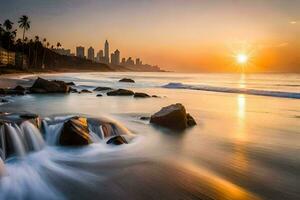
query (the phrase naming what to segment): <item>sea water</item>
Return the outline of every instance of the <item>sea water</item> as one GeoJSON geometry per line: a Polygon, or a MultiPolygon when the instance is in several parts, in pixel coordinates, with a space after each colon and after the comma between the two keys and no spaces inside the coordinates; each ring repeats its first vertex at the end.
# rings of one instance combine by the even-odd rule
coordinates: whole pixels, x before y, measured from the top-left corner
{"type": "MultiPolygon", "coordinates": [[[[170,73],[96,73],[76,73],[43,75],[44,78],[76,82],[77,90],[86,89],[92,90],[98,86],[130,89],[136,92],[145,92],[151,95],[157,95],[161,98],[136,99],[132,97],[118,97],[106,96],[105,92],[96,92],[89,94],[39,94],[14,97],[10,98],[11,102],[0,106],[0,112],[32,112],[44,117],[59,115],[81,114],[93,116],[104,116],[117,120],[137,136],[130,144],[114,147],[101,143],[94,144],[80,148],[67,148],[54,146],[52,141],[48,141],[42,149],[22,157],[12,157],[0,165],[2,176],[0,183],[0,199],[7,199],[198,199],[300,199],[300,94],[300,74],[251,74],[247,75],[231,74],[192,74],[170,73]],[[174,103],[182,103],[186,109],[196,120],[198,125],[179,133],[153,126],[149,122],[140,120],[142,116],[148,117],[163,107],[174,103]],[[117,81],[125,77],[134,79],[137,83],[122,83],[117,81]],[[105,94],[103,97],[96,97],[97,93],[105,94]]],[[[17,80],[18,84],[30,86],[36,77],[32,76],[25,76],[17,80]]],[[[49,129],[48,134],[55,133],[49,129]]]]}

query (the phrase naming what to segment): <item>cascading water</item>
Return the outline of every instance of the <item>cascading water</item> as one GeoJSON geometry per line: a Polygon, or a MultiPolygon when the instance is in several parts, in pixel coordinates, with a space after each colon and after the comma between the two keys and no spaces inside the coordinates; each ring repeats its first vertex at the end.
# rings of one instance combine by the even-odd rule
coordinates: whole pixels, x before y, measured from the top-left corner
{"type": "Polygon", "coordinates": [[[25,138],[26,138],[27,144],[30,150],[37,151],[41,150],[44,146],[44,140],[39,130],[31,123],[27,121],[26,121],[22,123],[20,127],[25,138]]]}
{"type": "MultiPolygon", "coordinates": [[[[19,157],[25,156],[26,152],[26,144],[24,139],[20,132],[20,129],[17,127],[13,126],[13,124],[8,123],[4,124],[4,128],[5,132],[1,134],[5,134],[7,138],[8,137],[9,137],[10,141],[12,144],[12,152],[17,156],[21,156],[19,157]]],[[[8,152],[5,152],[5,159],[8,155],[8,152]]],[[[8,143],[7,145],[9,146],[10,144],[8,143]]],[[[9,140],[5,139],[7,140],[5,142],[9,140]]],[[[3,147],[6,148],[8,147],[3,147]]]]}

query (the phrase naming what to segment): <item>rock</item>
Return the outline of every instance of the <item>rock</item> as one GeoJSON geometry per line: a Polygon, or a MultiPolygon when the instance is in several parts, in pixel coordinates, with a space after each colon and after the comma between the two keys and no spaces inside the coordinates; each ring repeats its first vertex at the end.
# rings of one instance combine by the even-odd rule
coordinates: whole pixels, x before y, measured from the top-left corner
{"type": "Polygon", "coordinates": [[[151,97],[156,98],[160,98],[160,97],[156,95],[152,95],[151,97]]]}
{"type": "Polygon", "coordinates": [[[71,119],[64,123],[62,131],[59,138],[59,144],[65,146],[78,146],[87,145],[91,143],[92,143],[90,136],[87,121],[87,119],[85,118],[76,117],[71,119]]]}
{"type": "Polygon", "coordinates": [[[128,78],[122,78],[124,79],[120,79],[119,82],[126,82],[130,83],[134,83],[136,82],[132,79],[128,78]]]}
{"type": "Polygon", "coordinates": [[[69,86],[64,82],[62,81],[50,81],[43,79],[39,77],[38,77],[30,89],[30,92],[35,93],[68,93],[70,90],[69,86]]]}
{"type": "Polygon", "coordinates": [[[112,90],[112,88],[108,87],[98,87],[93,90],[95,91],[99,91],[112,90]]]}
{"type": "Polygon", "coordinates": [[[19,125],[26,121],[28,121],[35,125],[36,127],[40,127],[40,119],[38,115],[37,114],[29,113],[3,113],[1,114],[0,115],[0,124],[5,122],[18,124],[19,125]]]}
{"type": "Polygon", "coordinates": [[[195,122],[191,116],[186,113],[185,107],[181,104],[177,103],[178,104],[173,104],[169,106],[165,107],[164,107],[159,111],[153,115],[152,115],[150,119],[150,123],[151,123],[165,127],[176,130],[183,130],[187,128],[188,127],[193,125],[193,121],[195,122]]]}
{"type": "Polygon", "coordinates": [[[194,118],[188,113],[187,114],[187,125],[189,126],[193,126],[197,125],[197,124],[194,118]]]}
{"type": "Polygon", "coordinates": [[[86,89],[83,89],[83,91],[82,89],[80,93],[92,93],[92,92],[86,89]]]}
{"type": "Polygon", "coordinates": [[[3,103],[8,103],[10,101],[6,99],[0,99],[0,102],[3,103]]]}
{"type": "Polygon", "coordinates": [[[100,94],[97,94],[96,97],[102,97],[104,95],[100,94]]]}
{"type": "Polygon", "coordinates": [[[14,90],[17,91],[27,91],[25,90],[27,89],[22,86],[19,85],[15,87],[14,90]]]}
{"type": "Polygon", "coordinates": [[[0,95],[25,95],[26,93],[25,89],[24,91],[20,90],[10,89],[6,89],[0,88],[0,95]]]}
{"type": "MultiPolygon", "coordinates": [[[[107,143],[117,145],[122,144],[126,144],[131,140],[132,134],[128,130],[117,123],[103,118],[97,118],[75,117],[70,117],[72,118],[67,118],[64,122],[62,130],[59,135],[58,144],[65,146],[82,146],[90,144],[94,141],[102,140],[106,140],[108,139],[107,143]],[[93,134],[90,133],[93,132],[93,134]],[[94,139],[97,138],[99,139],[94,139]]],[[[51,122],[47,123],[51,125],[51,122]]]]}
{"type": "Polygon", "coordinates": [[[149,98],[150,96],[148,94],[139,92],[135,92],[137,93],[134,93],[134,97],[137,98],[149,98]]]}
{"type": "Polygon", "coordinates": [[[140,120],[150,120],[150,117],[148,117],[142,116],[144,117],[140,117],[140,120]]]}
{"type": "Polygon", "coordinates": [[[70,92],[73,93],[79,93],[77,89],[72,87],[70,87],[70,92]]]}
{"type": "Polygon", "coordinates": [[[116,90],[108,92],[107,93],[108,96],[130,96],[134,95],[134,92],[130,90],[123,89],[120,89],[116,90]]]}
{"type": "Polygon", "coordinates": [[[128,144],[128,143],[124,137],[120,136],[116,136],[111,138],[105,143],[110,144],[117,145],[128,144]]]}
{"type": "Polygon", "coordinates": [[[20,118],[27,119],[36,119],[40,117],[36,114],[30,113],[26,113],[24,114],[20,114],[20,118]]]}
{"type": "Polygon", "coordinates": [[[73,82],[67,82],[66,84],[69,86],[74,86],[77,85],[73,82]]]}

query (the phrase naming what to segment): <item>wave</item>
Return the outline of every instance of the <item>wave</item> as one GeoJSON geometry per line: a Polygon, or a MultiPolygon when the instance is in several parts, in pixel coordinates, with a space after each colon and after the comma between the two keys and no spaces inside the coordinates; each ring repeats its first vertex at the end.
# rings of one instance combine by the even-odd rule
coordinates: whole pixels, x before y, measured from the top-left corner
{"type": "Polygon", "coordinates": [[[215,92],[234,93],[245,94],[254,95],[265,96],[278,97],[283,98],[287,98],[300,99],[300,93],[294,92],[275,91],[261,90],[254,89],[240,88],[219,87],[215,86],[203,85],[191,85],[179,83],[172,83],[172,82],[162,86],[163,88],[178,89],[182,89],[199,90],[215,92]]]}

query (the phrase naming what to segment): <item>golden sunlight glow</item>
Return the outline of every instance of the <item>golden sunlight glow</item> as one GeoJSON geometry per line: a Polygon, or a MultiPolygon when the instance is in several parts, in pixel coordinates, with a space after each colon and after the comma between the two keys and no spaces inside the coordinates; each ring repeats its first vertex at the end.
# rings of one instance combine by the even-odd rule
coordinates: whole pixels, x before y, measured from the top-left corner
{"type": "Polygon", "coordinates": [[[238,54],[236,57],[236,59],[239,64],[243,64],[247,63],[249,58],[248,55],[244,54],[238,54]]]}

